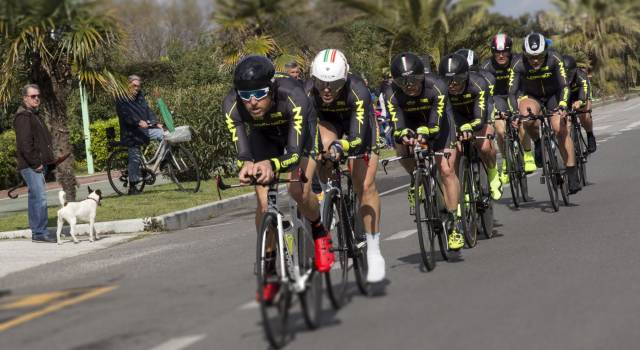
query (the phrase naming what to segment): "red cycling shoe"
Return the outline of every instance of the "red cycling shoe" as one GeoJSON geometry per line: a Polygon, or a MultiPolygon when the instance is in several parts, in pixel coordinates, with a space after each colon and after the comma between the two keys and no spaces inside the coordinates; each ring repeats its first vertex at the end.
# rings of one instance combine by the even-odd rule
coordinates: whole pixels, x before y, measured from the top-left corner
{"type": "MultiPolygon", "coordinates": [[[[279,290],[279,283],[272,282],[265,284],[263,287],[263,299],[265,303],[270,304],[272,303],[279,290]]],[[[256,301],[260,302],[260,296],[258,292],[256,292],[256,301]]]]}
{"type": "Polygon", "coordinates": [[[330,251],[332,244],[330,233],[329,233],[323,237],[318,238],[314,240],[315,246],[315,266],[317,270],[322,273],[327,272],[330,270],[335,260],[334,253],[330,251]]]}

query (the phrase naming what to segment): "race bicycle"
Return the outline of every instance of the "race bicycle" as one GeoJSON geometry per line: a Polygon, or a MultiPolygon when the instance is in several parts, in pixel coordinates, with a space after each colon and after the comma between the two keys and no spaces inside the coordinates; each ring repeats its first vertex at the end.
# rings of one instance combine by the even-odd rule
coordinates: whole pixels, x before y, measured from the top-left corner
{"type": "Polygon", "coordinates": [[[576,165],[582,186],[587,186],[587,174],[586,167],[588,160],[589,153],[587,150],[587,142],[583,134],[581,125],[579,115],[586,113],[591,113],[591,110],[579,111],[581,110],[572,110],[568,112],[571,123],[571,137],[574,147],[576,161],[576,165]]]}
{"type": "Polygon", "coordinates": [[[518,130],[519,129],[512,124],[520,121],[511,114],[507,112],[504,117],[498,112],[495,120],[505,120],[506,126],[504,140],[504,157],[503,161],[506,161],[506,167],[509,180],[509,184],[513,203],[515,208],[519,208],[521,201],[526,203],[529,199],[528,190],[527,175],[524,168],[524,149],[520,141],[518,130]]]}

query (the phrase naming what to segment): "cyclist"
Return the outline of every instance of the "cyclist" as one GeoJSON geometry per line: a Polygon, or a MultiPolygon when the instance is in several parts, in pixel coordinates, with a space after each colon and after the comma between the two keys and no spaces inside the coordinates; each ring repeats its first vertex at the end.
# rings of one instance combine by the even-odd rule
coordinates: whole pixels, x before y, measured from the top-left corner
{"type": "MultiPolygon", "coordinates": [[[[241,60],[237,65],[233,74],[234,89],[228,93],[223,103],[226,122],[237,151],[240,170],[238,177],[241,183],[250,183],[253,178],[259,184],[269,184],[279,175],[299,167],[310,180],[315,173],[316,162],[312,157],[317,150],[313,145],[316,132],[317,119],[301,85],[290,77],[274,78],[275,70],[270,60],[263,56],[251,55],[241,60]]],[[[315,267],[319,272],[329,272],[335,256],[329,249],[331,245],[330,232],[322,225],[317,201],[311,193],[311,181],[304,183],[291,183],[288,189],[291,196],[298,204],[298,208],[305,217],[310,220],[315,244],[315,267]]],[[[257,202],[255,221],[258,230],[264,213],[267,209],[267,198],[268,186],[255,186],[257,202]]],[[[271,301],[277,293],[279,285],[275,283],[269,283],[264,286],[264,298],[271,301]]],[[[266,262],[268,269],[275,269],[275,252],[271,252],[274,260],[266,262]]],[[[296,172],[291,172],[290,177],[297,178],[296,172]]]]}
{"type": "MultiPolygon", "coordinates": [[[[522,115],[528,115],[528,108],[535,114],[540,114],[542,105],[546,106],[547,110],[554,113],[549,122],[558,139],[560,151],[564,160],[569,181],[569,193],[573,194],[578,192],[581,188],[576,167],[573,145],[569,135],[565,111],[567,107],[569,96],[569,90],[567,84],[567,76],[562,59],[560,54],[547,48],[547,42],[542,34],[533,32],[524,38],[523,47],[524,57],[520,57],[513,63],[509,86],[509,107],[514,112],[518,112],[522,115]]],[[[534,141],[535,147],[535,160],[538,167],[542,167],[542,155],[541,142],[538,133],[538,121],[525,121],[523,125],[526,131],[534,141]]]]}
{"type": "MultiPolygon", "coordinates": [[[[570,91],[569,103],[575,111],[586,111],[591,109],[591,83],[585,72],[577,67],[576,61],[574,57],[569,55],[563,55],[563,60],[568,77],[567,79],[570,91]]],[[[593,122],[589,111],[579,114],[581,126],[585,129],[587,136],[587,152],[594,153],[597,147],[595,137],[593,133],[593,122]]]]}
{"type": "MultiPolygon", "coordinates": [[[[360,202],[359,214],[362,219],[366,237],[368,268],[367,281],[373,283],[382,281],[385,276],[385,262],[380,252],[380,230],[379,222],[381,209],[379,196],[375,182],[375,175],[379,156],[373,151],[377,136],[377,132],[370,92],[360,77],[349,73],[349,66],[343,53],[335,49],[326,49],[319,52],[313,60],[311,68],[311,78],[305,85],[305,90],[313,106],[318,113],[320,137],[325,151],[334,159],[339,159],[347,155],[363,155],[368,152],[369,157],[354,159],[350,161],[352,172],[354,189],[360,202]]],[[[330,169],[328,164],[320,169],[320,178],[324,184],[328,178],[330,169]]]]}
{"type": "MultiPolygon", "coordinates": [[[[461,135],[462,139],[469,139],[473,136],[486,136],[495,134],[494,128],[488,123],[490,111],[490,90],[489,85],[484,77],[478,73],[469,71],[469,66],[465,57],[455,53],[445,56],[441,61],[439,67],[440,76],[444,78],[448,86],[449,98],[451,102],[454,117],[457,128],[461,135]]],[[[491,197],[495,200],[499,200],[502,195],[502,184],[496,168],[496,151],[491,139],[477,139],[474,143],[478,149],[481,158],[486,167],[490,187],[491,197]]]]}
{"type": "MultiPolygon", "coordinates": [[[[512,39],[506,34],[501,33],[494,36],[490,42],[492,57],[486,60],[481,64],[481,68],[491,73],[495,76],[495,82],[493,94],[494,107],[497,113],[500,113],[504,117],[509,110],[508,102],[509,78],[511,71],[511,63],[517,60],[519,56],[512,54],[512,39]]],[[[524,170],[528,173],[533,173],[536,169],[534,158],[531,148],[531,142],[528,134],[524,133],[524,129],[520,126],[520,131],[521,139],[524,150],[524,170]]],[[[495,120],[494,126],[496,130],[496,134],[500,151],[504,155],[504,136],[506,128],[504,120],[495,120]]],[[[508,181],[508,177],[506,173],[506,164],[504,161],[501,166],[502,180],[504,184],[508,181]]]]}
{"type": "MultiPolygon", "coordinates": [[[[460,186],[458,178],[452,166],[456,160],[455,137],[455,126],[450,104],[447,97],[447,87],[440,77],[433,73],[424,73],[425,69],[423,62],[418,56],[412,53],[400,53],[391,60],[391,71],[394,83],[386,88],[385,95],[389,96],[387,105],[395,131],[394,136],[396,140],[396,152],[399,157],[409,155],[416,142],[425,143],[429,140],[429,145],[437,152],[450,152],[449,160],[442,156],[437,156],[436,159],[444,188],[445,200],[449,215],[449,220],[447,227],[449,234],[448,243],[450,249],[455,250],[461,249],[464,245],[464,239],[461,228],[460,217],[456,213],[458,206],[460,186]]],[[[412,174],[415,168],[415,163],[409,159],[399,161],[408,173],[412,174]]],[[[415,209],[414,187],[412,183],[409,189],[409,204],[412,215],[415,209]]]]}

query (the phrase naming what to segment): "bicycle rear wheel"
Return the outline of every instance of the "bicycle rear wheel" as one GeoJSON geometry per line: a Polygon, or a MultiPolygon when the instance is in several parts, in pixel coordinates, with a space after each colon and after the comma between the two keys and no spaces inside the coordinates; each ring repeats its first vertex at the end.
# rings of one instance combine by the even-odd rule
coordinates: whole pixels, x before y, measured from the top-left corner
{"type": "Polygon", "coordinates": [[[476,183],[473,172],[471,170],[471,166],[469,158],[465,156],[460,157],[459,170],[461,187],[459,203],[462,216],[461,219],[462,220],[465,242],[468,248],[473,248],[477,244],[478,216],[476,203],[476,183]]]}
{"type": "Polygon", "coordinates": [[[478,161],[475,166],[478,172],[478,176],[476,178],[478,182],[477,188],[479,189],[480,196],[477,203],[478,207],[477,211],[480,217],[481,228],[486,238],[492,238],[494,234],[493,231],[494,223],[493,206],[493,202],[491,195],[487,169],[482,161],[478,161]]]}
{"type": "Polygon", "coordinates": [[[572,128],[572,138],[574,146],[577,167],[578,167],[579,176],[582,186],[586,186],[587,182],[586,177],[586,162],[587,158],[586,147],[586,143],[582,135],[581,130],[579,125],[574,125],[572,128]]]}
{"type": "Polygon", "coordinates": [[[524,150],[521,145],[518,139],[513,142],[514,150],[514,162],[517,179],[518,178],[520,189],[520,193],[522,197],[522,202],[527,202],[529,199],[528,194],[528,190],[527,175],[524,169],[524,150]]]}
{"type": "Polygon", "coordinates": [[[172,180],[178,187],[181,191],[192,192],[198,192],[201,180],[200,175],[200,171],[195,158],[191,152],[182,145],[177,145],[170,148],[165,157],[168,171],[172,180]]]}
{"type": "Polygon", "coordinates": [[[422,261],[427,270],[430,271],[436,267],[436,262],[435,241],[436,235],[433,224],[434,214],[434,209],[429,199],[433,196],[432,190],[429,185],[428,180],[423,175],[422,171],[416,171],[414,192],[415,204],[415,219],[420,250],[422,261]]]}
{"type": "Polygon", "coordinates": [[[296,234],[297,250],[297,259],[299,266],[301,276],[308,275],[305,285],[305,290],[298,294],[301,304],[306,325],[309,329],[313,329],[317,328],[320,322],[320,318],[322,307],[322,276],[314,268],[314,243],[310,235],[304,229],[299,228],[296,234]]]}
{"type": "MultiPolygon", "coordinates": [[[[126,195],[131,184],[128,177],[128,150],[125,148],[118,148],[113,151],[109,157],[107,164],[107,173],[109,182],[114,191],[119,195],[126,195]]],[[[140,181],[136,184],[136,188],[141,192],[145,186],[145,181],[140,181]]],[[[142,180],[144,177],[144,166],[141,166],[140,176],[142,180]]]]}
{"type": "Polygon", "coordinates": [[[348,278],[348,249],[346,239],[346,226],[344,219],[341,201],[337,190],[333,190],[325,194],[324,204],[323,225],[330,230],[333,236],[333,250],[336,260],[333,267],[329,272],[324,274],[326,282],[327,292],[329,298],[334,309],[338,309],[343,305],[348,278]]]}
{"type": "Polygon", "coordinates": [[[343,192],[345,200],[342,207],[343,213],[343,217],[346,218],[345,223],[345,231],[347,239],[347,243],[349,248],[349,255],[352,259],[353,265],[353,269],[357,286],[362,295],[367,295],[369,290],[369,285],[366,279],[368,268],[367,251],[366,238],[362,231],[363,225],[359,215],[359,204],[352,185],[351,179],[349,176],[347,183],[346,191],[343,192]]]}
{"type": "Polygon", "coordinates": [[[559,147],[557,140],[555,136],[551,137],[551,142],[553,151],[553,155],[550,155],[551,163],[551,170],[552,168],[557,187],[561,195],[564,205],[567,206],[570,204],[569,197],[568,178],[565,166],[561,170],[560,164],[564,164],[562,156],[560,152],[559,147]]]}
{"type": "Polygon", "coordinates": [[[265,334],[268,341],[274,348],[279,348],[283,346],[286,340],[287,332],[288,315],[292,297],[288,283],[283,283],[288,277],[282,275],[283,266],[281,265],[280,256],[284,254],[283,247],[279,247],[277,236],[277,218],[275,214],[271,213],[267,213],[263,218],[258,237],[256,253],[257,293],[261,313],[263,322],[262,323],[265,334]],[[268,283],[274,283],[277,287],[278,291],[271,301],[265,301],[264,286],[268,283]],[[271,252],[276,252],[275,256],[271,255],[267,252],[268,243],[271,243],[272,248],[271,252]]]}
{"type": "Polygon", "coordinates": [[[543,146],[544,148],[542,152],[543,160],[543,178],[546,183],[549,194],[551,204],[554,211],[557,212],[559,209],[559,199],[557,183],[556,178],[554,174],[554,169],[552,165],[553,159],[555,159],[555,153],[554,153],[549,139],[543,133],[543,146]]]}
{"type": "Polygon", "coordinates": [[[519,208],[520,200],[520,179],[518,174],[516,161],[514,155],[514,148],[513,144],[511,140],[507,140],[504,148],[505,152],[505,156],[503,160],[508,165],[506,167],[509,179],[509,185],[513,203],[515,208],[519,208]]]}

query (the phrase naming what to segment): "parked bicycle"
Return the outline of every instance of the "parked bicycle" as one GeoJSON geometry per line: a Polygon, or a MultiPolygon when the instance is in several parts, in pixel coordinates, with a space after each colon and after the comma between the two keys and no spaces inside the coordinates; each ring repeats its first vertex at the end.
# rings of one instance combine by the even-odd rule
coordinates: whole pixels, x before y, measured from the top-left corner
{"type": "Polygon", "coordinates": [[[506,127],[504,141],[504,157],[503,161],[506,161],[507,167],[506,167],[509,180],[509,184],[514,207],[518,208],[521,201],[526,203],[529,199],[528,190],[527,175],[524,168],[524,149],[520,141],[518,130],[513,124],[519,122],[518,118],[509,113],[504,116],[497,112],[496,120],[505,120],[506,127]]]}
{"type": "Polygon", "coordinates": [[[368,291],[368,285],[366,279],[367,272],[366,241],[363,234],[358,229],[356,223],[358,219],[358,204],[356,195],[354,191],[350,171],[343,168],[344,163],[350,159],[364,158],[368,162],[368,154],[346,157],[339,161],[324,157],[324,162],[331,162],[333,167],[331,176],[327,183],[327,189],[324,197],[323,212],[323,223],[334,235],[332,251],[336,254],[336,261],[333,269],[326,274],[327,290],[329,298],[334,308],[338,309],[342,306],[347,289],[349,270],[353,270],[356,283],[360,292],[366,295],[368,291]]]}
{"type": "MultiPolygon", "coordinates": [[[[193,154],[182,144],[191,140],[191,131],[189,126],[176,127],[174,132],[166,134],[152,155],[148,154],[151,148],[147,147],[142,153],[142,160],[140,168],[140,175],[143,180],[136,184],[138,190],[142,192],[146,185],[153,185],[161,177],[176,184],[181,191],[194,192],[199,191],[201,179],[199,167],[193,154]]],[[[115,141],[115,132],[114,128],[107,128],[107,135],[110,147],[113,148],[108,159],[107,168],[108,179],[111,186],[117,194],[124,195],[128,193],[128,189],[131,185],[128,174],[128,149],[115,141]]]]}
{"type": "Polygon", "coordinates": [[[539,132],[542,148],[543,170],[543,174],[540,179],[541,185],[546,183],[552,207],[556,213],[559,209],[559,203],[560,193],[563,199],[564,205],[569,205],[568,182],[563,160],[559,152],[559,147],[557,139],[551,127],[549,119],[554,115],[547,112],[543,105],[542,113],[538,115],[534,115],[530,109],[528,109],[528,115],[519,117],[519,118],[529,120],[539,120],[539,132]]]}
{"type": "Polygon", "coordinates": [[[464,228],[465,243],[469,249],[473,247],[477,244],[477,235],[480,227],[487,238],[493,238],[493,201],[491,197],[487,170],[485,165],[480,158],[478,151],[472,141],[478,139],[484,139],[493,140],[493,135],[485,136],[474,136],[470,139],[465,140],[461,140],[462,151],[459,158],[459,169],[458,176],[460,180],[460,206],[462,214],[462,220],[464,228]]]}
{"type": "MultiPolygon", "coordinates": [[[[293,294],[297,294],[301,303],[304,320],[308,328],[313,329],[318,326],[320,314],[322,307],[322,276],[314,269],[314,243],[312,237],[310,223],[298,212],[296,202],[290,199],[289,206],[290,210],[289,215],[290,220],[285,220],[286,216],[277,206],[278,184],[308,181],[300,171],[300,180],[281,180],[277,178],[268,185],[268,192],[267,196],[268,208],[263,217],[257,237],[255,272],[257,279],[257,293],[265,334],[270,344],[275,348],[279,348],[286,344],[288,333],[288,318],[293,294]],[[277,295],[270,301],[265,300],[263,287],[269,283],[275,283],[277,287],[277,295]]],[[[255,180],[250,184],[226,185],[219,176],[217,182],[219,190],[248,186],[256,186],[255,180]]]]}
{"type": "Polygon", "coordinates": [[[386,168],[389,162],[413,158],[416,163],[416,167],[411,176],[411,180],[414,185],[415,215],[415,220],[422,262],[429,272],[436,267],[436,256],[435,247],[437,238],[441,256],[445,260],[451,259],[448,247],[446,223],[448,219],[441,182],[439,178],[436,156],[443,156],[448,158],[448,153],[434,151],[427,145],[417,143],[411,155],[391,157],[380,161],[386,174],[386,168]]]}

